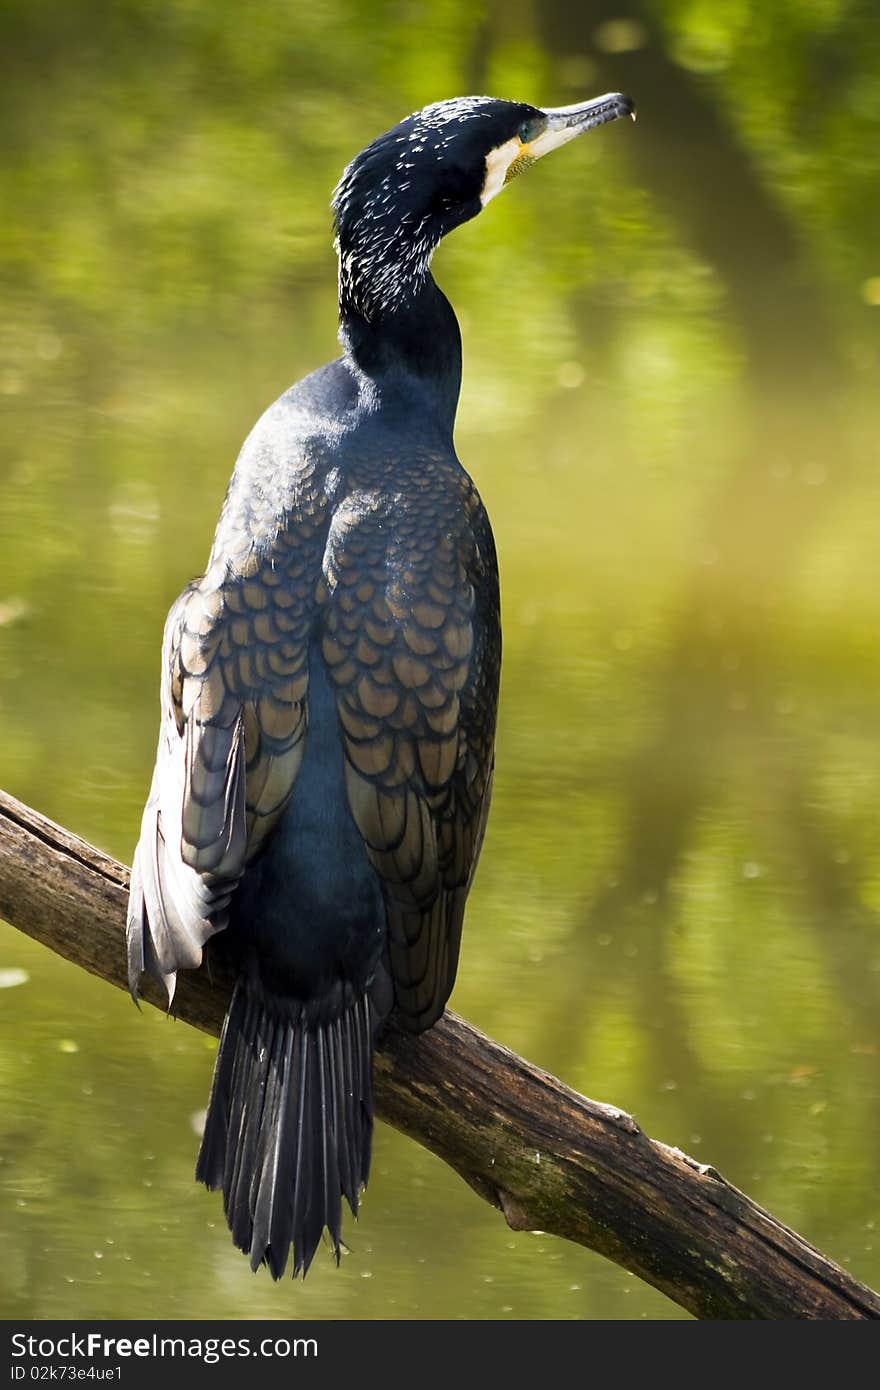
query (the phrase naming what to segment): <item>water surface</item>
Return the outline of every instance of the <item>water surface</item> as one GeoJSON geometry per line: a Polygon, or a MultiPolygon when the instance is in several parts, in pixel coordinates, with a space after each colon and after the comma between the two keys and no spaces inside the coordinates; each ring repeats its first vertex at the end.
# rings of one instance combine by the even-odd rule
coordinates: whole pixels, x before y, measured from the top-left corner
{"type": "MultiPolygon", "coordinates": [[[[255,418],[287,385],[337,351],[328,195],[345,161],[371,136],[423,102],[474,89],[559,105],[609,88],[633,91],[642,120],[606,128],[542,163],[440,248],[434,270],[461,317],[466,367],[456,444],[493,517],[502,571],[505,655],[494,808],[467,919],[454,1007],[480,1027],[587,1094],[631,1110],[649,1133],[711,1164],[865,1281],[880,1285],[877,1182],[880,1122],[880,697],[880,391],[880,111],[877,33],[857,6],[640,5],[625,18],[599,3],[589,24],[560,4],[403,6],[163,4],[119,0],[105,14],[78,0],[58,12],[20,0],[4,18],[0,404],[0,786],[128,862],[153,762],[161,623],[182,583],[202,569],[234,456],[255,418]]],[[[215,1046],[0,927],[0,1317],[630,1318],[682,1316],[670,1301],[591,1253],[546,1236],[514,1234],[447,1167],[403,1137],[379,1125],[372,1181],[340,1271],[320,1253],[306,1285],[255,1278],[229,1241],[218,1198],[194,1186],[192,1172],[215,1046]]]]}

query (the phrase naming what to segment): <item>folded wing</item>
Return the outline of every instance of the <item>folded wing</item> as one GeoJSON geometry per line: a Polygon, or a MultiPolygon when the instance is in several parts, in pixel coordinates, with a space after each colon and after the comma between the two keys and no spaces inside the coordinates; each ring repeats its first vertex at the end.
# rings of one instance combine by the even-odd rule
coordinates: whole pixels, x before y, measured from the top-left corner
{"type": "Polygon", "coordinates": [[[177,970],[199,966],[205,941],[228,924],[229,902],[249,860],[258,850],[289,799],[303,754],[306,719],[308,628],[314,599],[305,561],[294,558],[283,572],[273,559],[213,581],[212,573],[188,587],[172,607],[166,624],[162,655],[160,733],[155,770],[133,865],[128,924],[129,977],[133,993],[145,968],[162,980],[172,998],[177,970]]]}
{"type": "Polygon", "coordinates": [[[393,549],[388,548],[389,525],[381,513],[354,515],[342,543],[328,547],[330,592],[322,650],[337,691],[337,706],[344,739],[346,782],[351,810],[382,883],[388,916],[390,961],[400,1019],[415,1032],[429,1027],[442,1012],[455,978],[465,900],[480,850],[490,800],[500,654],[497,572],[490,528],[475,492],[466,499],[472,517],[466,531],[438,523],[428,504],[411,518],[395,515],[393,549]]]}

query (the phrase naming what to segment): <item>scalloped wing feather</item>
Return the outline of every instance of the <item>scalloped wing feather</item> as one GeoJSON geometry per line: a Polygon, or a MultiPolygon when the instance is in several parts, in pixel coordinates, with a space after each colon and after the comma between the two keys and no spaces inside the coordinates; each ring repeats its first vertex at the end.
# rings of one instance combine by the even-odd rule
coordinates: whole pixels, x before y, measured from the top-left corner
{"type": "Polygon", "coordinates": [[[346,785],[352,814],[382,882],[388,917],[389,951],[397,1007],[404,1025],[418,1032],[430,1026],[442,1012],[455,979],[465,901],[481,848],[491,793],[500,652],[500,621],[494,548],[488,522],[473,486],[463,473],[456,474],[465,496],[450,495],[448,466],[433,470],[429,460],[420,474],[421,488],[412,499],[397,499],[393,531],[384,509],[365,499],[335,517],[327,552],[326,578],[330,595],[321,650],[335,684],[346,757],[346,785]]]}
{"type": "Polygon", "coordinates": [[[187,588],[171,609],[164,633],[160,697],[162,717],[155,769],[134,860],[128,917],[129,975],[133,994],[145,968],[163,981],[171,1001],[178,969],[200,966],[205,942],[228,924],[230,899],[246,867],[289,801],[304,749],[307,679],[307,585],[292,580],[282,590],[273,564],[264,572],[233,575],[217,586],[209,576],[187,588]]]}

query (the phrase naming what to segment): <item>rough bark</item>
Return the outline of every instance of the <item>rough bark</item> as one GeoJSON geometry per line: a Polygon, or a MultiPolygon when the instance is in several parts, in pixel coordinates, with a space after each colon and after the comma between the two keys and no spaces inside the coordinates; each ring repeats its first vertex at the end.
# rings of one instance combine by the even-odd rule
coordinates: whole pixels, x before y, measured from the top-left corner
{"type": "MultiPolygon", "coordinates": [[[[586,1099],[449,1013],[419,1039],[390,1027],[375,1062],[377,1114],[437,1154],[458,1172],[481,1197],[500,1209],[513,1230],[542,1229],[586,1246],[619,1263],[701,1318],[840,1319],[880,1317],[880,1298],[725,1181],[714,1169],[647,1137],[626,1112],[586,1099]]],[[[0,917],[56,952],[120,988],[127,987],[123,925],[129,870],[109,856],[0,792],[0,917]]],[[[217,1035],[229,1000],[230,982],[199,971],[182,975],[174,1008],[180,1019],[217,1035]]],[[[163,1008],[161,993],[148,985],[144,997],[163,1008]]]]}

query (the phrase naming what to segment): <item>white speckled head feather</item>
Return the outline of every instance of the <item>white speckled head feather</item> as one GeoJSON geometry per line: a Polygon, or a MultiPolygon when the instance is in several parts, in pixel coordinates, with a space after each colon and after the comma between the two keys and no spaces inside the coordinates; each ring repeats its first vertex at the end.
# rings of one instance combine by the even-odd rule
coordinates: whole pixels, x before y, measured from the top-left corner
{"type": "Polygon", "coordinates": [[[487,152],[497,144],[496,131],[505,136],[510,126],[533,108],[485,97],[463,97],[430,104],[406,118],[399,125],[376,139],[347,166],[333,194],[341,303],[351,302],[368,321],[380,313],[393,313],[426,277],[434,250],[445,232],[479,212],[487,152]]]}

